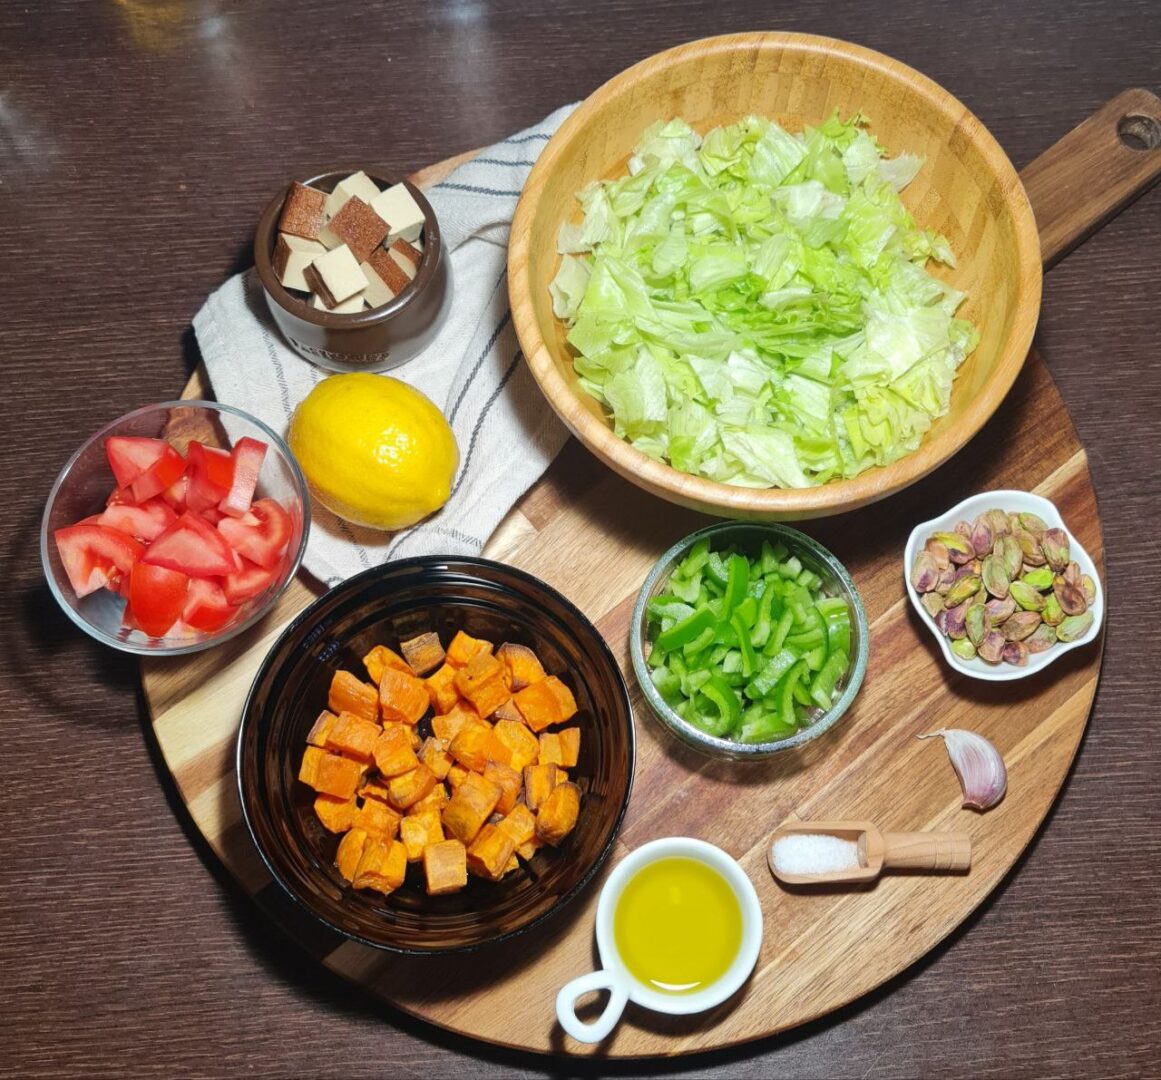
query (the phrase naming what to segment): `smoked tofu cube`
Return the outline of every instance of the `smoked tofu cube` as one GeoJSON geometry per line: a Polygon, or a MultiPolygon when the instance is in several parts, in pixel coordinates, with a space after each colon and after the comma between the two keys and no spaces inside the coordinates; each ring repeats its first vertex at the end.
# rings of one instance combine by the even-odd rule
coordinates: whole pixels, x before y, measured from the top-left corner
{"type": "Polygon", "coordinates": [[[350,248],[343,244],[317,257],[304,269],[304,276],[312,291],[319,295],[328,309],[333,309],[339,304],[364,291],[368,282],[350,248]]]}
{"type": "Polygon", "coordinates": [[[548,798],[551,792],[563,776],[555,765],[540,764],[525,767],[523,774],[525,793],[525,799],[530,809],[536,811],[548,798]]]}
{"type": "Polygon", "coordinates": [[[522,775],[506,764],[495,761],[488,761],[483,772],[484,777],[497,785],[501,790],[501,795],[495,807],[495,812],[505,816],[514,808],[522,786],[522,775]]]}
{"type": "Polygon", "coordinates": [[[335,864],[341,876],[348,882],[353,881],[369,835],[363,829],[353,828],[344,834],[339,843],[336,854],[335,864]]]}
{"type": "Polygon", "coordinates": [[[318,794],[314,802],[314,810],[323,827],[334,833],[343,833],[352,827],[357,809],[356,801],[353,797],[348,799],[341,799],[325,794],[318,794]]]}
{"type": "Polygon", "coordinates": [[[349,198],[327,224],[327,231],[347,246],[357,262],[365,261],[374,250],[380,246],[388,233],[387,223],[363,200],[356,195],[349,198]]]}
{"type": "Polygon", "coordinates": [[[452,757],[443,746],[442,741],[433,736],[425,740],[419,752],[419,760],[428,767],[439,780],[444,780],[453,763],[452,757]]]}
{"type": "Polygon", "coordinates": [[[523,845],[535,836],[536,824],[536,817],[524,803],[516,803],[506,817],[496,824],[498,828],[508,833],[517,847],[523,845]]]}
{"type": "Polygon", "coordinates": [[[436,785],[437,781],[433,773],[421,763],[417,768],[390,779],[388,786],[391,804],[399,810],[405,810],[428,795],[436,785]]]}
{"type": "Polygon", "coordinates": [[[516,693],[514,699],[529,728],[535,732],[570,719],[578,710],[571,691],[555,676],[548,676],[516,693]]]}
{"type": "Polygon", "coordinates": [[[324,751],[309,745],[305,751],[298,778],[320,793],[328,794],[341,799],[347,799],[353,797],[366,767],[354,760],[324,751]]]}
{"type": "Polygon", "coordinates": [[[406,874],[406,852],[403,844],[398,841],[372,837],[366,842],[352,881],[353,888],[365,888],[388,894],[402,885],[406,874]]]}
{"type": "Polygon", "coordinates": [[[412,243],[419,238],[425,225],[425,215],[404,183],[398,183],[383,191],[371,200],[371,208],[390,225],[388,240],[393,242],[398,236],[412,243]]]}
{"type": "Polygon", "coordinates": [[[421,859],[425,848],[430,845],[443,842],[444,838],[439,811],[428,810],[421,813],[404,817],[400,825],[400,837],[406,849],[407,861],[414,862],[421,859]]]}
{"type": "Polygon", "coordinates": [[[562,729],[558,734],[561,750],[562,759],[560,764],[569,768],[577,766],[579,758],[580,739],[581,733],[578,727],[562,729]]]}
{"type": "Polygon", "coordinates": [[[492,728],[484,722],[464,724],[450,744],[449,753],[456,762],[475,772],[482,773],[489,759],[489,752],[492,736],[492,728]]]}
{"type": "Polygon", "coordinates": [[[410,279],[416,276],[422,257],[422,251],[414,247],[400,236],[390,243],[387,250],[410,279]]]}
{"type": "Polygon", "coordinates": [[[391,299],[409,286],[412,279],[386,249],[379,247],[371,252],[361,268],[368,281],[372,296],[377,299],[384,295],[391,299]]]}
{"type": "Polygon", "coordinates": [[[375,763],[384,777],[391,778],[409,772],[421,764],[411,744],[411,731],[406,725],[394,723],[385,726],[374,745],[373,752],[375,763]]]}
{"type": "Polygon", "coordinates": [[[456,789],[442,815],[443,827],[454,837],[465,844],[470,844],[495,808],[501,796],[501,791],[498,785],[478,774],[472,773],[465,777],[456,789]]]}
{"type": "Polygon", "coordinates": [[[328,305],[322,296],[312,293],[310,299],[310,306],[317,310],[327,311],[338,314],[360,313],[365,308],[364,293],[359,293],[346,300],[333,305],[328,305]]]}
{"type": "Polygon", "coordinates": [[[324,225],[326,193],[294,181],[285,199],[278,224],[279,232],[304,239],[317,241],[324,225]]]}
{"type": "Polygon", "coordinates": [[[430,632],[402,642],[400,646],[401,652],[416,675],[423,676],[435,670],[444,662],[445,652],[436,633],[430,632]]]}
{"type": "Polygon", "coordinates": [[[380,193],[378,185],[366,175],[361,169],[338,182],[331,193],[327,195],[324,205],[324,211],[328,220],[334,218],[350,198],[357,196],[369,205],[380,193]]]}
{"type": "Polygon", "coordinates": [[[466,846],[458,840],[451,839],[427,846],[423,852],[423,861],[428,895],[439,895],[456,892],[467,885],[466,846]]]}
{"type": "Polygon", "coordinates": [[[389,302],[396,294],[394,290],[390,289],[380,277],[369,261],[360,262],[360,267],[368,281],[368,285],[362,294],[368,306],[372,308],[381,306],[389,302]]]}
{"type": "Polygon", "coordinates": [[[362,829],[370,836],[389,838],[394,837],[399,830],[401,815],[384,802],[374,798],[366,798],[354,814],[353,827],[362,829]]]}
{"type": "Polygon", "coordinates": [[[367,720],[349,712],[341,712],[330,727],[326,739],[326,748],[363,761],[371,761],[372,751],[383,730],[378,723],[367,720]]]}
{"type": "Polygon", "coordinates": [[[338,716],[328,710],[323,710],[319,715],[307,736],[307,743],[312,746],[322,748],[326,747],[326,737],[338,716]]]}
{"type": "Polygon", "coordinates": [[[450,798],[447,787],[444,783],[437,782],[428,794],[406,809],[406,816],[412,816],[432,809],[441,815],[450,798]]]}
{"type": "Polygon", "coordinates": [[[432,720],[432,728],[435,735],[444,743],[445,747],[449,746],[464,725],[470,723],[478,725],[483,722],[480,716],[470,704],[463,702],[459,702],[447,713],[441,716],[437,715],[432,720]]]}
{"type": "Polygon", "coordinates": [[[309,291],[309,286],[304,276],[304,269],[318,256],[327,250],[319,241],[306,239],[280,232],[271,259],[272,267],[277,278],[284,287],[301,291],[309,291]]]}
{"type": "Polygon", "coordinates": [[[383,671],[379,685],[379,701],[384,721],[401,721],[414,726],[424,715],[431,705],[425,683],[417,677],[389,667],[383,671]]]}
{"type": "Polygon", "coordinates": [[[511,687],[514,692],[521,690],[528,686],[545,678],[545,672],[535,653],[528,647],[511,643],[503,643],[495,654],[505,664],[511,675],[511,687]]]}
{"type": "Polygon", "coordinates": [[[456,687],[455,680],[457,669],[449,664],[445,663],[433,674],[428,677],[425,682],[432,707],[438,715],[442,715],[451,711],[459,699],[459,695],[456,687]]]}
{"type": "Polygon", "coordinates": [[[488,716],[511,696],[504,679],[503,666],[500,661],[490,654],[480,652],[473,656],[457,674],[455,680],[456,688],[463,697],[470,702],[481,716],[488,716]]]}
{"type": "Polygon", "coordinates": [[[494,825],[488,824],[482,827],[467,849],[467,864],[470,871],[491,880],[498,880],[503,874],[508,863],[515,851],[515,844],[510,835],[494,825]]]}
{"type": "Polygon", "coordinates": [[[537,837],[544,842],[556,846],[574,829],[579,813],[581,794],[579,787],[571,782],[564,782],[556,785],[540,806],[537,816],[537,837]]]}
{"type": "Polygon", "coordinates": [[[354,674],[341,669],[334,674],[328,693],[328,708],[335,713],[348,712],[369,721],[376,721],[378,717],[379,694],[375,687],[358,679],[354,674]]]}
{"type": "Polygon", "coordinates": [[[409,675],[414,674],[403,658],[387,647],[382,645],[377,645],[363,658],[363,662],[373,683],[378,687],[384,670],[390,668],[397,670],[409,675]]]}
{"type": "Polygon", "coordinates": [[[538,763],[539,746],[537,738],[522,721],[500,720],[495,724],[493,731],[495,738],[511,751],[507,762],[514,769],[521,773],[526,766],[538,763]]]}
{"type": "Polygon", "coordinates": [[[457,667],[463,667],[479,652],[493,653],[493,644],[485,640],[472,638],[463,631],[458,631],[447,648],[446,655],[447,662],[457,667]]]}

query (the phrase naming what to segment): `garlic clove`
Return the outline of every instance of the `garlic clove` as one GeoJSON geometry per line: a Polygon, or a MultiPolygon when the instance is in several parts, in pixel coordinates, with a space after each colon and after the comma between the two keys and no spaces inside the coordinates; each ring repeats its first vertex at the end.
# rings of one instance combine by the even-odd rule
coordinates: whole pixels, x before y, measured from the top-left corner
{"type": "Polygon", "coordinates": [[[963,793],[963,807],[983,812],[1000,802],[1007,789],[1007,771],[1001,755],[991,742],[979,734],[962,729],[941,729],[916,737],[923,739],[939,736],[943,738],[949,758],[960,782],[963,793]]]}

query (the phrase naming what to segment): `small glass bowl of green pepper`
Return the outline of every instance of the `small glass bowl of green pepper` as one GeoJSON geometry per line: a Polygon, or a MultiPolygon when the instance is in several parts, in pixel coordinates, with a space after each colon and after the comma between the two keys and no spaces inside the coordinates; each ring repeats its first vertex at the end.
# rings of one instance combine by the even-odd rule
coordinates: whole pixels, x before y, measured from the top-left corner
{"type": "Polygon", "coordinates": [[[695,532],[667,550],[647,577],[636,602],[629,633],[631,660],[643,693],[658,718],[683,742],[712,756],[743,760],[760,759],[804,744],[830,729],[846,712],[863,682],[869,649],[869,628],[855,583],[836,557],[806,534],[782,525],[725,521],[695,532]]]}

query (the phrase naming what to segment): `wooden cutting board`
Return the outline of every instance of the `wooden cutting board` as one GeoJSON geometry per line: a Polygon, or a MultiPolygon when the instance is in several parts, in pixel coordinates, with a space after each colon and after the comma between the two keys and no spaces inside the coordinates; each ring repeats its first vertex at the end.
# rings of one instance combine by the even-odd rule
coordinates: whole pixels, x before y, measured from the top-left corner
{"type": "MultiPolygon", "coordinates": [[[[322,963],[400,1009],[448,1030],[519,1049],[623,1056],[678,1054],[726,1046],[772,1034],[839,1008],[904,970],[957,927],[1004,877],[1039,828],[1067,774],[1083,734],[1099,676],[1103,640],[1061,658],[1043,674],[1013,684],[980,683],[952,673],[905,598],[901,555],[909,527],[977,491],[1002,487],[1031,489],[1055,502],[1072,531],[1103,569],[1102,531],[1086,457],[1051,377],[1035,349],[1010,396],[979,436],[946,467],[886,502],[843,517],[804,526],[849,566],[862,596],[873,634],[864,688],[844,721],[801,753],[750,766],[712,762],[685,748],[662,730],[637,690],[627,657],[626,632],[635,592],[661,551],[707,519],[645,494],[602,467],[573,441],[507,517],[485,547],[484,555],[524,568],[567,594],[596,624],[613,648],[633,690],[639,755],[632,799],[615,851],[592,887],[548,924],[496,949],[445,958],[397,957],[345,941],[319,928],[294,909],[263,867],[241,821],[233,764],[236,728],[252,676],[286,622],[322,591],[306,575],[295,581],[266,621],[221,648],[176,660],[143,662],[143,682],[155,737],[192,820],[235,879],[288,934],[322,963]],[[755,975],[729,1003],[700,1017],[665,1018],[631,1007],[602,1047],[580,1047],[556,1026],[552,1003],[560,985],[595,965],[592,926],[597,897],[607,872],[630,848],[664,835],[689,835],[715,842],[737,857],[758,888],[766,933],[755,975]],[[971,834],[975,861],[966,877],[888,876],[867,890],[811,895],[788,893],[773,880],[764,864],[768,837],[781,822],[793,819],[870,819],[891,830],[956,829],[971,834]],[[991,738],[1008,762],[1009,790],[1002,804],[984,816],[961,809],[958,785],[940,741],[914,738],[937,727],[967,727],[991,738]]],[[[1111,102],[1021,173],[1038,218],[1046,266],[1051,264],[1161,176],[1161,150],[1132,151],[1117,139],[1125,116],[1161,117],[1161,101],[1144,91],[1129,91],[1111,102]]],[[[424,170],[413,179],[430,185],[463,158],[424,170]]],[[[184,396],[204,396],[210,390],[199,369],[184,396]]]]}

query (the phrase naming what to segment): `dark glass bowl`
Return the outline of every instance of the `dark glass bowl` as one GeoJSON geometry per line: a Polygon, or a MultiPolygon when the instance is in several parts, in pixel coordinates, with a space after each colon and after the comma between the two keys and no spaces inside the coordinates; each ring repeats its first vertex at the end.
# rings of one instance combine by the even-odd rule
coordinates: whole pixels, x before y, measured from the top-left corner
{"type": "Polygon", "coordinates": [[[245,705],[237,746],[237,774],[245,822],[270,872],[292,898],[325,925],[354,940],[380,949],[424,954],[455,952],[493,943],[532,926],[556,912],[586,886],[610,850],[629,799],[636,747],[628,691],[615,659],[597,630],[566,598],[536,578],[511,567],[481,559],[426,557],[404,560],[368,570],[335,588],[306,609],[283,633],[260,668],[245,705]],[[434,629],[446,644],[457,630],[498,643],[509,641],[534,647],[547,672],[563,679],[574,692],[582,736],[578,765],[570,773],[583,792],[578,825],[558,848],[543,847],[519,869],[495,884],[472,877],[461,893],[428,897],[420,864],[410,864],[405,884],[388,897],[346,886],[333,864],[339,838],[323,829],[313,813],[314,792],[296,779],[309,728],[326,703],[329,683],[339,668],[363,674],[361,659],[376,643],[396,647],[400,640],[434,629]]]}

